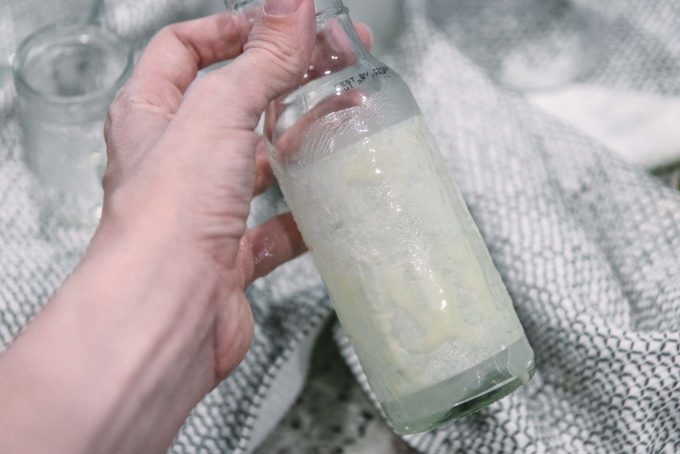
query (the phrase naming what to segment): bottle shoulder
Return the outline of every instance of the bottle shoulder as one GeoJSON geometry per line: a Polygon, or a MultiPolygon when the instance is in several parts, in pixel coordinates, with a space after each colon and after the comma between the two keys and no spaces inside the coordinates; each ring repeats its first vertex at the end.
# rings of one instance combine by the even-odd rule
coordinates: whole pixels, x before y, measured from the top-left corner
{"type": "Polygon", "coordinates": [[[333,95],[341,95],[345,92],[356,90],[367,96],[391,86],[392,89],[397,88],[406,94],[410,95],[410,91],[397,72],[375,57],[370,56],[358,60],[354,65],[346,67],[339,71],[324,76],[303,85],[286,96],[282,100],[283,105],[290,105],[302,102],[307,106],[313,106],[333,95]]]}
{"type": "Polygon", "coordinates": [[[408,86],[396,72],[380,61],[374,58],[359,59],[354,65],[307,83],[275,103],[274,108],[270,108],[265,123],[265,129],[272,144],[284,137],[297,137],[296,141],[302,141],[311,130],[325,129],[325,133],[316,134],[330,139],[330,132],[335,131],[338,124],[352,124],[352,134],[346,133],[343,137],[349,141],[355,140],[367,134],[384,129],[420,114],[420,110],[408,86]]]}

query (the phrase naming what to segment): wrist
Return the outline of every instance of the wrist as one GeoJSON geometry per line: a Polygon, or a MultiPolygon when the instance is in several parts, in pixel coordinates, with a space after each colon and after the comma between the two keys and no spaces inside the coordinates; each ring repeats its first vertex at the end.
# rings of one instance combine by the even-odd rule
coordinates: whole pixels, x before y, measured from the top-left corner
{"type": "MultiPolygon", "coordinates": [[[[96,437],[98,445],[109,440],[112,451],[128,451],[119,445],[122,440],[137,448],[147,443],[147,452],[166,448],[194,405],[215,385],[214,366],[214,328],[217,300],[228,297],[229,289],[221,282],[219,269],[185,239],[159,228],[137,225],[124,230],[110,232],[95,239],[76,277],[96,295],[116,295],[86,302],[90,312],[84,323],[92,326],[93,334],[101,345],[92,352],[93,356],[106,352],[100,368],[109,368],[108,372],[99,374],[110,379],[109,401],[105,412],[99,412],[101,432],[96,437]]],[[[80,293],[79,283],[73,282],[74,293],[80,293]]]]}
{"type": "Polygon", "coordinates": [[[44,427],[54,427],[54,433],[44,433],[43,440],[53,451],[90,451],[105,452],[126,451],[125,446],[145,447],[144,451],[159,451],[167,447],[191,409],[215,384],[214,361],[214,331],[216,300],[230,297],[228,288],[222,285],[218,268],[183,243],[136,229],[123,232],[102,226],[81,264],[55,295],[43,312],[9,350],[0,363],[1,370],[8,373],[0,387],[22,387],[22,394],[12,405],[19,411],[42,415],[44,427]]]}

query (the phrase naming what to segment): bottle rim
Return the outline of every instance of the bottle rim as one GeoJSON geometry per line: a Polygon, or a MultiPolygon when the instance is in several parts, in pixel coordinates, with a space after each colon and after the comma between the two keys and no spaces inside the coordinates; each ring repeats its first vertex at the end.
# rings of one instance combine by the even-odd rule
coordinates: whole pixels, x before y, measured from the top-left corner
{"type": "Polygon", "coordinates": [[[111,97],[120,88],[131,72],[134,62],[132,49],[120,36],[108,30],[97,26],[76,21],[67,20],[50,24],[38,29],[21,42],[13,58],[12,65],[12,71],[16,88],[33,99],[53,105],[66,105],[95,103],[103,99],[111,97]],[[124,61],[115,77],[113,82],[107,86],[91,92],[75,96],[61,96],[44,92],[30,83],[25,74],[26,66],[30,59],[30,53],[36,46],[59,37],[78,34],[84,39],[99,39],[107,45],[111,51],[119,54],[124,61]]]}

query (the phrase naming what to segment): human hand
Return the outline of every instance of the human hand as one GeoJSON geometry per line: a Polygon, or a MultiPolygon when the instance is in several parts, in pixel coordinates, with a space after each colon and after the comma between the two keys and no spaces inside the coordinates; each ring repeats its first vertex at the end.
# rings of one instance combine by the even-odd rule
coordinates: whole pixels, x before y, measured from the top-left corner
{"type": "MultiPolygon", "coordinates": [[[[243,291],[251,282],[304,251],[305,247],[290,214],[280,215],[253,229],[245,230],[251,199],[266,188],[273,180],[262,140],[254,131],[262,113],[271,101],[297,85],[310,63],[316,33],[313,2],[308,0],[293,0],[285,2],[265,2],[264,13],[251,30],[245,19],[222,14],[166,27],[152,40],[142,56],[132,76],[111,106],[106,128],[109,161],[104,180],[105,198],[102,220],[94,245],[106,241],[106,237],[125,231],[142,244],[158,244],[162,250],[168,242],[181,249],[175,260],[208,261],[218,272],[219,297],[209,302],[215,315],[213,367],[216,380],[222,379],[240,362],[251,342],[253,326],[252,315],[243,291]],[[195,81],[198,70],[217,62],[234,58],[232,63],[195,81]]],[[[370,43],[370,31],[360,23],[357,28],[365,45],[370,43]]]]}
{"type": "MultiPolygon", "coordinates": [[[[314,57],[312,50],[316,33],[313,0],[267,0],[262,15],[250,30],[249,22],[223,14],[169,26],[151,40],[133,74],[112,105],[106,128],[108,164],[104,179],[105,196],[102,219],[84,259],[39,314],[0,359],[0,450],[6,452],[153,452],[165,450],[194,405],[236,367],[246,353],[253,335],[253,318],[243,290],[253,280],[303,251],[304,246],[290,214],[279,216],[254,229],[246,230],[251,199],[273,179],[260,138],[253,132],[263,111],[271,101],[296,85],[314,57]],[[233,57],[232,63],[195,81],[199,68],[233,57]]],[[[371,39],[367,28],[358,27],[365,43],[371,39]]]]}

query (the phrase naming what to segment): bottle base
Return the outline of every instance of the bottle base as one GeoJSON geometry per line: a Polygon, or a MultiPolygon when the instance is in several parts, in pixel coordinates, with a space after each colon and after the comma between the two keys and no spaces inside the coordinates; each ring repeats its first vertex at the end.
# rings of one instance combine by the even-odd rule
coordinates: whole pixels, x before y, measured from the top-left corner
{"type": "Polygon", "coordinates": [[[494,356],[454,377],[425,389],[396,400],[382,404],[383,410],[395,431],[400,434],[407,434],[425,432],[446,424],[453,420],[471,414],[509,394],[522,385],[529,381],[534,371],[534,361],[533,352],[526,339],[522,338],[494,356]]]}

